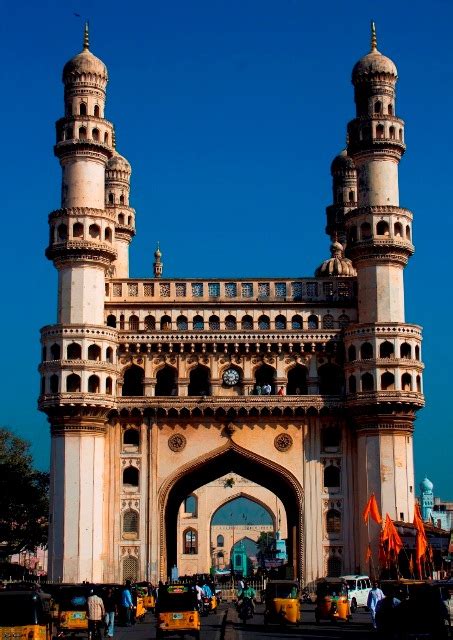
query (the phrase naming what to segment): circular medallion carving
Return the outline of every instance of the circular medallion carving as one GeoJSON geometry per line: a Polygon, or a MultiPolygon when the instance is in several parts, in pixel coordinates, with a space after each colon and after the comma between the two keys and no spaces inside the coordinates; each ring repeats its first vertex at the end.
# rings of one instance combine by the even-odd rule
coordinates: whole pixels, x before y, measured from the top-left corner
{"type": "Polygon", "coordinates": [[[292,437],[286,433],[282,433],[275,437],[274,441],[274,445],[277,450],[283,452],[287,451],[292,447],[293,443],[292,437]]]}
{"type": "Polygon", "coordinates": [[[185,447],[187,442],[185,436],[181,434],[173,434],[168,440],[168,445],[171,450],[175,452],[179,452],[183,450],[185,447]]]}

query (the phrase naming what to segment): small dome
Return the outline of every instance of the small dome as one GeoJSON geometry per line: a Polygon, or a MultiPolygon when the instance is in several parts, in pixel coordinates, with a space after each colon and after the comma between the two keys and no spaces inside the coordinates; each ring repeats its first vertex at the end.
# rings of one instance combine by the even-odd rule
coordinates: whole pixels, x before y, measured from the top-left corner
{"type": "Polygon", "coordinates": [[[331,258],[326,260],[316,269],[315,274],[316,277],[334,277],[347,276],[352,277],[358,275],[350,259],[346,258],[344,255],[344,251],[343,246],[338,242],[336,241],[331,244],[331,258]]]}
{"type": "Polygon", "coordinates": [[[355,170],[355,165],[353,159],[347,155],[347,151],[345,148],[341,153],[336,156],[332,162],[331,167],[331,175],[343,174],[355,170]]]}
{"type": "Polygon", "coordinates": [[[107,166],[107,170],[114,170],[123,171],[131,174],[131,166],[127,159],[115,151],[114,155],[108,160],[107,166]]]}
{"type": "Polygon", "coordinates": [[[73,79],[82,74],[91,74],[97,76],[102,80],[106,82],[108,81],[108,73],[105,64],[93,54],[89,51],[89,41],[88,26],[86,23],[84,33],[83,50],[66,63],[63,70],[63,82],[72,77],[73,79]]]}
{"type": "Polygon", "coordinates": [[[155,256],[156,260],[161,258],[162,256],[162,252],[160,250],[159,244],[158,242],[157,247],[154,253],[154,258],[155,256]]]}
{"type": "Polygon", "coordinates": [[[432,492],[434,484],[433,486],[433,484],[426,476],[423,481],[419,485],[422,492],[432,492]]]}
{"type": "Polygon", "coordinates": [[[397,69],[392,60],[380,53],[377,47],[377,40],[375,24],[373,21],[371,24],[371,47],[370,52],[359,60],[354,67],[352,73],[352,83],[355,84],[373,75],[384,74],[393,76],[396,81],[397,75],[397,69]]]}

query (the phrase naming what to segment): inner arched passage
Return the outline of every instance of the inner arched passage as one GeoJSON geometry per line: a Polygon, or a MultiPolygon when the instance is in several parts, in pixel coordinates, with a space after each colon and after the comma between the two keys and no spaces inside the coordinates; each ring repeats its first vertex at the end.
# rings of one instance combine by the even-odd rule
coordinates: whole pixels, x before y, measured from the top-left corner
{"type": "Polygon", "coordinates": [[[303,563],[304,543],[302,513],[303,490],[298,481],[288,470],[274,462],[242,448],[231,441],[227,446],[214,451],[209,455],[203,456],[182,467],[163,487],[160,496],[161,539],[160,544],[160,575],[162,580],[171,575],[171,569],[177,562],[177,517],[180,506],[186,496],[204,485],[232,472],[240,475],[266,488],[279,497],[283,504],[286,513],[288,537],[287,541],[288,564],[295,578],[303,579],[303,563]]]}

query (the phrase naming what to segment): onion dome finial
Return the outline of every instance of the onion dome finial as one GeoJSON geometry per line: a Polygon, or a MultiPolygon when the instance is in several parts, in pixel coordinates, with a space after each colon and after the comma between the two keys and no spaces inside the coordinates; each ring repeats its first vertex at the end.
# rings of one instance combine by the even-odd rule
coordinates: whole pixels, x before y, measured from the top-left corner
{"type": "Polygon", "coordinates": [[[371,20],[371,48],[370,52],[374,52],[378,50],[377,47],[377,38],[375,22],[371,20]]]}
{"type": "Polygon", "coordinates": [[[86,21],[84,29],[83,49],[84,50],[89,50],[89,23],[90,22],[86,21]]]}

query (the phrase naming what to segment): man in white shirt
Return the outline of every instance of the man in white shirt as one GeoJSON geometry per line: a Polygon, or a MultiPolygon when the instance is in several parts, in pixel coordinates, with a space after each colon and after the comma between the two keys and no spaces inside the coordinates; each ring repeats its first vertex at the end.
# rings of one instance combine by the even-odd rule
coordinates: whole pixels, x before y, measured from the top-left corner
{"type": "Polygon", "coordinates": [[[376,628],[376,623],[375,619],[376,615],[376,609],[378,602],[384,598],[384,593],[379,587],[378,581],[374,581],[372,589],[369,592],[367,602],[367,606],[371,613],[372,619],[373,627],[376,628]]]}

